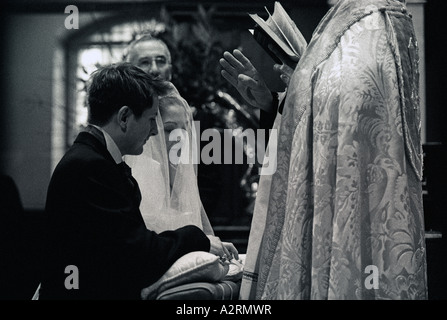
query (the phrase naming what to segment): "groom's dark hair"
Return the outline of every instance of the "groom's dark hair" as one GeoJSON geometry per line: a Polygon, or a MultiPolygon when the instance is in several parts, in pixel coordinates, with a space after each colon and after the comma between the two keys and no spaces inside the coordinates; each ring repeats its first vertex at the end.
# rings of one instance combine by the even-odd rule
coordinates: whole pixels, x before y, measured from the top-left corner
{"type": "Polygon", "coordinates": [[[105,66],[100,68],[93,73],[90,78],[87,92],[88,96],[89,119],[89,123],[97,125],[103,125],[109,122],[112,116],[123,106],[128,106],[132,111],[136,117],[140,117],[145,110],[152,108],[153,100],[153,96],[164,95],[167,89],[167,85],[162,81],[153,78],[138,67],[126,62],[122,62],[105,66]]]}

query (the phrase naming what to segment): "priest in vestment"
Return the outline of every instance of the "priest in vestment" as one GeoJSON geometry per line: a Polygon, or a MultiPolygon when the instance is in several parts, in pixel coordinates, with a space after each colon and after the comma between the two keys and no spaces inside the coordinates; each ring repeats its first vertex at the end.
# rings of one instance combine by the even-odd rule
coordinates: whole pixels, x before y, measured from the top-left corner
{"type": "Polygon", "coordinates": [[[283,107],[277,115],[273,126],[278,130],[278,139],[269,142],[269,152],[276,152],[277,169],[274,174],[261,176],[249,240],[240,299],[427,299],[426,253],[422,196],[422,153],[420,107],[419,102],[418,45],[410,14],[402,0],[340,0],[330,10],[319,24],[290,79],[283,107]]]}

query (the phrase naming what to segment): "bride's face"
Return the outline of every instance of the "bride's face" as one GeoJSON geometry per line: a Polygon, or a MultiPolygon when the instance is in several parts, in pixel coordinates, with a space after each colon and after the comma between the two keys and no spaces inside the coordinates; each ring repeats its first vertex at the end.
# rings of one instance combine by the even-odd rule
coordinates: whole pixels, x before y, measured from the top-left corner
{"type": "MultiPolygon", "coordinates": [[[[183,106],[174,100],[169,101],[164,101],[160,106],[160,112],[163,123],[164,129],[165,140],[168,154],[173,145],[178,144],[178,139],[171,141],[169,136],[173,130],[177,129],[181,129],[186,130],[187,126],[187,116],[183,106]]],[[[174,134],[174,136],[170,138],[178,137],[178,134],[174,134]]]]}

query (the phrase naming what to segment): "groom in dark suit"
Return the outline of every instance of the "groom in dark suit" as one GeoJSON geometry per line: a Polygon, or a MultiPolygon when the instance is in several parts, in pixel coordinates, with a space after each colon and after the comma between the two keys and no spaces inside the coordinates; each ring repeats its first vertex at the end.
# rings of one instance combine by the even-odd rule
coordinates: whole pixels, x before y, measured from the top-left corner
{"type": "Polygon", "coordinates": [[[127,63],[106,66],[93,74],[88,91],[89,115],[89,125],[86,131],[80,133],[53,173],[48,190],[46,208],[48,216],[46,234],[44,268],[39,299],[139,299],[141,289],[153,283],[181,256],[192,251],[208,251],[218,255],[229,254],[217,237],[207,236],[197,227],[189,226],[157,234],[146,228],[139,209],[141,198],[137,182],[131,177],[130,169],[122,160],[123,155],[137,155],[142,153],[143,146],[150,136],[158,134],[155,119],[158,109],[158,95],[164,93],[165,84],[154,80],[142,70],[127,63]]]}

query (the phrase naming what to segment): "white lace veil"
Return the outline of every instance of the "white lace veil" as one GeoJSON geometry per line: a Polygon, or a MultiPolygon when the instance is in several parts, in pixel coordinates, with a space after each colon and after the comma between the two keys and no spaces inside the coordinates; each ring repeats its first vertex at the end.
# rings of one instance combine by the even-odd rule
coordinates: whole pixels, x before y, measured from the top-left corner
{"type": "Polygon", "coordinates": [[[160,107],[156,121],[159,134],[150,138],[144,147],[143,153],[138,156],[126,156],[125,161],[132,169],[132,174],[137,181],[141,190],[142,198],[140,209],[147,228],[156,232],[160,232],[168,230],[173,230],[186,225],[195,225],[199,227],[207,234],[213,234],[212,228],[201,201],[198,187],[197,174],[197,164],[192,159],[198,159],[196,152],[199,152],[197,146],[197,138],[191,109],[186,100],[182,98],[175,87],[171,84],[172,88],[167,95],[159,97],[160,107]],[[169,154],[167,149],[163,121],[161,116],[163,109],[167,103],[174,104],[179,108],[183,108],[187,117],[186,130],[179,129],[172,132],[170,136],[179,140],[172,148],[169,154]],[[171,174],[175,173],[172,185],[172,190],[170,190],[170,170],[171,166],[171,174]],[[180,147],[181,153],[174,152],[180,147]]]}

